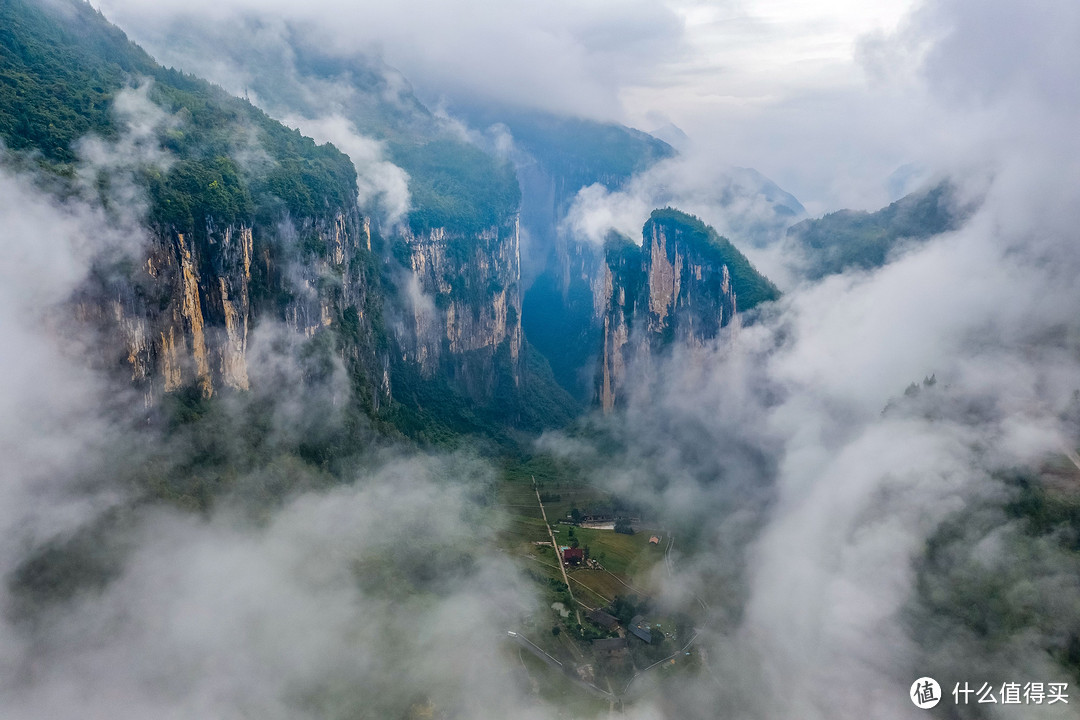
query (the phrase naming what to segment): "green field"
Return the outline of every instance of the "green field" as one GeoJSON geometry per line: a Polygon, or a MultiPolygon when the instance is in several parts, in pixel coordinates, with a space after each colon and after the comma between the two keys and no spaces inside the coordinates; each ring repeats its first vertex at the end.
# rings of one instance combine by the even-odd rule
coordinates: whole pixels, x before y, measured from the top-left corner
{"type": "Polygon", "coordinates": [[[616,574],[635,577],[646,572],[656,563],[663,560],[666,537],[658,531],[641,530],[632,535],[628,535],[608,530],[597,530],[577,527],[573,530],[582,546],[589,546],[592,557],[596,559],[608,570],[616,574]],[[649,538],[653,533],[659,535],[663,541],[658,545],[650,545],[649,538]]]}
{"type": "MultiPolygon", "coordinates": [[[[512,558],[537,589],[540,602],[520,630],[555,657],[572,666],[593,665],[597,682],[602,688],[609,678],[617,685],[624,684],[634,669],[628,655],[623,663],[599,662],[589,642],[580,633],[574,613],[564,619],[551,605],[556,602],[569,603],[558,556],[551,546],[535,544],[551,540],[540,511],[537,489],[544,499],[544,507],[558,545],[571,545],[573,539],[603,566],[603,570],[581,566],[567,569],[569,588],[580,610],[608,607],[617,596],[637,596],[643,600],[655,595],[665,575],[653,571],[664,560],[668,533],[643,527],[632,535],[562,524],[573,508],[584,509],[615,504],[611,494],[587,483],[588,474],[563,461],[542,455],[505,465],[495,489],[492,520],[500,549],[512,558]],[[651,534],[661,537],[660,545],[649,544],[651,534]],[[557,636],[551,632],[554,627],[560,628],[557,636]]],[[[552,703],[565,712],[572,705],[584,715],[607,709],[607,704],[572,690],[572,685],[527,654],[522,660],[514,660],[526,670],[541,701],[552,703]]],[[[671,652],[671,639],[658,645],[632,648],[633,660],[640,668],[671,652]]],[[[598,628],[581,618],[589,637],[597,637],[598,628]]]]}

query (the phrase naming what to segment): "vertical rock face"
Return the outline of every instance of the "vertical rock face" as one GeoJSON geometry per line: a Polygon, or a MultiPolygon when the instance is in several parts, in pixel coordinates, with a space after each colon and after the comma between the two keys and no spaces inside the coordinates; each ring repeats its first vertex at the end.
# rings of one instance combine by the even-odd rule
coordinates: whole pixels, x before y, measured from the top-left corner
{"type": "Polygon", "coordinates": [[[638,268],[634,267],[634,257],[625,257],[628,253],[617,254],[619,249],[612,246],[609,250],[609,263],[603,269],[602,301],[607,305],[599,314],[602,324],[603,344],[598,373],[597,399],[605,413],[614,408],[617,388],[626,376],[626,347],[630,339],[630,322],[633,317],[634,308],[627,305],[628,289],[632,299],[638,293],[635,281],[638,268]]]}
{"type": "Polygon", "coordinates": [[[699,243],[699,239],[683,231],[678,225],[650,221],[645,228],[643,255],[647,286],[648,313],[647,330],[654,345],[672,340],[700,344],[716,336],[720,328],[731,322],[736,315],[736,295],[731,285],[729,265],[721,259],[711,257],[699,243]]]}
{"type": "MultiPolygon", "coordinates": [[[[251,334],[259,322],[274,321],[309,339],[325,331],[335,331],[337,353],[351,366],[360,368],[370,387],[361,391],[375,409],[390,399],[395,382],[388,354],[391,346],[377,338],[369,308],[380,306],[387,289],[374,267],[369,223],[354,211],[296,221],[269,234],[261,227],[209,225],[200,236],[170,231],[156,233],[143,265],[88,291],[80,300],[80,311],[123,347],[117,360],[129,369],[131,378],[151,406],[161,394],[194,386],[207,399],[224,388],[250,389],[248,350],[251,334]]],[[[421,234],[403,233],[412,280],[405,321],[398,324],[395,344],[403,361],[416,367],[423,377],[445,379],[465,397],[479,402],[492,401],[499,377],[509,371],[513,386],[522,384],[522,347],[519,234],[516,217],[469,237],[436,229],[421,234]]]]}
{"type": "Polygon", "coordinates": [[[204,398],[223,388],[249,390],[248,345],[250,332],[259,318],[275,319],[307,337],[351,317],[352,342],[341,342],[339,352],[369,368],[375,400],[389,395],[389,382],[376,355],[370,320],[365,317],[369,284],[364,257],[371,252],[368,222],[355,212],[340,211],[320,219],[302,219],[272,239],[247,225],[216,226],[211,220],[199,238],[169,230],[155,232],[144,265],[89,292],[79,302],[84,316],[97,317],[100,328],[119,338],[132,380],[144,392],[148,405],[160,394],[195,385],[204,398]],[[106,306],[96,294],[105,293],[113,298],[106,306]]]}
{"type": "Polygon", "coordinates": [[[624,238],[610,240],[605,248],[606,262],[597,305],[602,309],[598,321],[603,330],[602,352],[595,383],[597,400],[605,412],[612,410],[620,400],[630,365],[647,361],[673,343],[698,347],[718,336],[721,329],[737,319],[737,296],[749,295],[749,307],[779,296],[777,289],[756,271],[732,245],[694,217],[672,210],[655,211],[643,229],[643,244],[639,247],[624,238]]]}
{"type": "Polygon", "coordinates": [[[469,238],[437,228],[418,235],[405,231],[403,236],[416,286],[409,289],[411,311],[408,323],[398,333],[405,360],[417,363],[425,377],[442,372],[470,397],[477,400],[489,400],[494,388],[495,364],[500,353],[505,353],[515,385],[520,383],[522,345],[519,231],[516,217],[469,238]]]}
{"type": "Polygon", "coordinates": [[[674,149],[656,138],[622,126],[528,112],[502,112],[480,119],[484,128],[496,122],[504,123],[514,139],[514,159],[522,189],[521,217],[526,240],[523,255],[525,330],[531,345],[548,359],[555,379],[580,402],[588,402],[594,390],[592,381],[599,363],[603,308],[604,255],[600,247],[575,241],[570,215],[582,189],[594,187],[616,192],[638,173],[675,154],[674,149]]]}

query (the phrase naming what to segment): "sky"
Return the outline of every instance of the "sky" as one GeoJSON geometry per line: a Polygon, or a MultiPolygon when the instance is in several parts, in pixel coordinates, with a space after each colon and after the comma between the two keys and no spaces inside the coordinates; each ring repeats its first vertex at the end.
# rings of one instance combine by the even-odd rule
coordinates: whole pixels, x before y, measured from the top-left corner
{"type": "Polygon", "coordinates": [[[861,3],[844,0],[808,4],[785,0],[698,2],[650,0],[573,2],[566,0],[545,3],[407,0],[391,4],[320,0],[308,3],[245,0],[142,3],[134,0],[95,0],[95,5],[153,51],[155,35],[177,17],[188,16],[220,24],[247,13],[304,24],[320,38],[320,45],[345,55],[357,52],[376,54],[401,71],[433,107],[443,98],[473,97],[623,123],[648,131],[672,122],[696,141],[694,150],[718,164],[756,168],[793,193],[813,212],[849,207],[876,208],[887,202],[886,178],[902,164],[928,160],[917,150],[927,123],[921,89],[904,86],[907,80],[868,70],[866,44],[894,37],[909,21],[915,2],[861,3]]]}

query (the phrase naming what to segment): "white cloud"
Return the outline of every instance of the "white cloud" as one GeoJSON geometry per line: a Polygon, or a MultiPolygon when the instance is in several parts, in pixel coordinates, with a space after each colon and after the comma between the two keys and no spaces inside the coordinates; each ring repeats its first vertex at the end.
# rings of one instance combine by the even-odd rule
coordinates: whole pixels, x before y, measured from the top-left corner
{"type": "Polygon", "coordinates": [[[297,128],[320,143],[330,142],[350,157],[357,171],[358,197],[361,207],[371,207],[376,210],[377,216],[387,229],[401,223],[410,208],[410,198],[408,186],[408,173],[385,158],[385,146],[379,141],[363,136],[347,118],[337,114],[320,118],[311,118],[296,116],[287,116],[281,119],[287,125],[297,128]]]}

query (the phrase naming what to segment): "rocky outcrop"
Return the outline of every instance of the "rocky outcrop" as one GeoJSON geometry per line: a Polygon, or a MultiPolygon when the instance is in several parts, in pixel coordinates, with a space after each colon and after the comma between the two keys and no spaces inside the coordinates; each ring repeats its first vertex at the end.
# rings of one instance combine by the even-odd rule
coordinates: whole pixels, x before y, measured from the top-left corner
{"type": "Polygon", "coordinates": [[[405,360],[418,364],[424,377],[443,372],[459,389],[474,400],[489,400],[493,389],[496,357],[505,349],[515,385],[521,382],[521,354],[522,346],[519,229],[516,217],[472,236],[447,232],[441,227],[419,234],[404,230],[402,237],[411,274],[404,283],[408,314],[406,321],[398,326],[398,337],[405,360]]]}
{"type": "Polygon", "coordinates": [[[599,362],[597,386],[597,399],[605,413],[614,408],[617,390],[626,376],[631,326],[635,309],[635,299],[639,293],[641,280],[640,271],[636,264],[637,246],[619,246],[614,239],[609,245],[608,252],[609,259],[602,272],[603,282],[599,297],[604,306],[599,312],[602,334],[602,350],[599,362]]]}
{"type": "Polygon", "coordinates": [[[371,379],[374,402],[388,398],[390,387],[384,360],[377,357],[370,319],[366,317],[371,283],[365,259],[371,254],[370,226],[354,211],[340,211],[321,219],[307,219],[281,225],[270,234],[267,229],[245,225],[217,226],[211,221],[199,236],[162,229],[155,231],[144,263],[138,269],[113,274],[107,283],[87,290],[78,301],[82,317],[97,320],[98,328],[116,338],[133,383],[142,390],[149,406],[162,394],[193,386],[207,399],[223,388],[249,390],[248,343],[257,320],[274,320],[309,338],[334,325],[347,325],[352,333],[337,344],[343,360],[363,365],[371,379]]]}
{"type": "Polygon", "coordinates": [[[624,238],[611,238],[605,248],[605,264],[596,305],[602,309],[597,323],[602,327],[602,350],[595,382],[596,399],[605,412],[611,411],[621,399],[631,365],[645,362],[674,343],[697,347],[717,337],[723,328],[736,322],[739,299],[745,291],[748,308],[779,296],[777,289],[756,271],[736,248],[694,217],[670,209],[655,211],[644,227],[641,247],[624,238]]]}
{"type": "Polygon", "coordinates": [[[210,222],[204,234],[157,231],[143,263],[88,290],[79,298],[80,313],[113,339],[103,345],[121,349],[116,361],[126,367],[134,385],[143,392],[148,406],[156,403],[162,394],[193,387],[206,399],[225,389],[248,390],[251,386],[248,352],[251,335],[259,322],[278,322],[299,335],[312,339],[323,332],[333,332],[335,351],[368,385],[358,389],[374,411],[391,399],[396,376],[389,352],[434,382],[446,382],[466,398],[482,403],[493,400],[497,383],[508,376],[513,387],[523,384],[519,236],[517,218],[473,235],[454,234],[438,228],[421,234],[402,231],[407,280],[396,282],[398,301],[389,300],[387,278],[376,271],[369,223],[353,211],[284,224],[273,231],[245,225],[219,227],[210,222]],[[387,301],[398,306],[393,344],[375,336],[382,318],[370,318],[371,306],[382,312],[387,301]]]}

